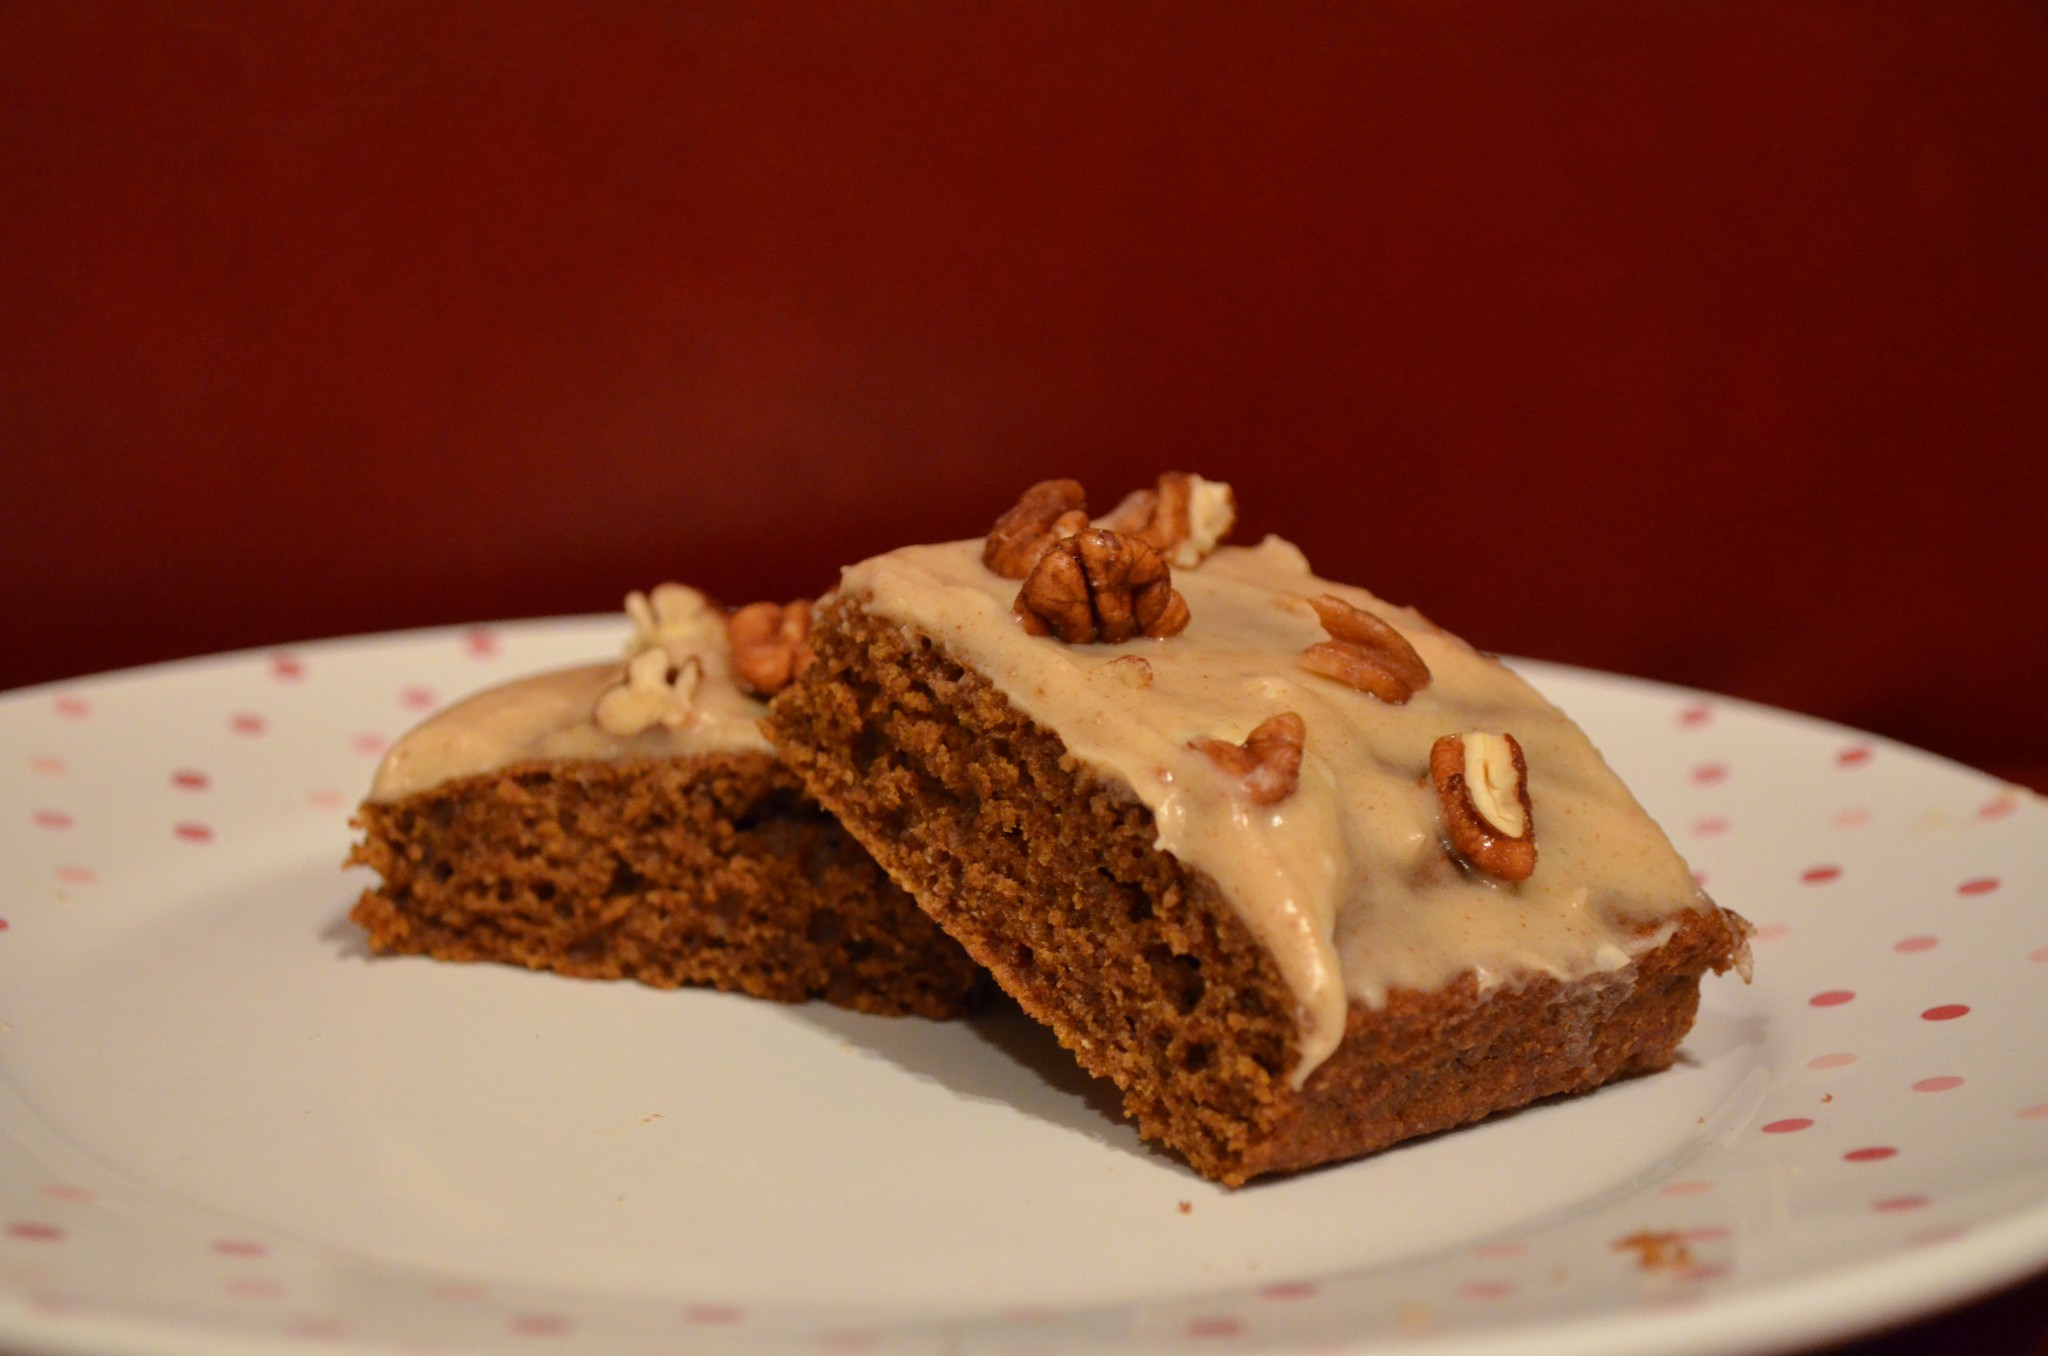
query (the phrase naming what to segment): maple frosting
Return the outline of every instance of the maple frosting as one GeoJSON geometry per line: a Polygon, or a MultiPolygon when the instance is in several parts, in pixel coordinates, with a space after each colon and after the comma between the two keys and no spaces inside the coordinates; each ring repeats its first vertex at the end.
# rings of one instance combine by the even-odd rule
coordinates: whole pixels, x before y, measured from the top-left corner
{"type": "Polygon", "coordinates": [[[660,758],[771,749],[758,725],[766,706],[736,684],[722,621],[693,616],[661,633],[651,612],[624,660],[543,673],[482,691],[439,712],[409,732],[384,755],[368,798],[377,803],[395,802],[457,778],[480,775],[525,761],[660,758]],[[630,676],[631,666],[656,647],[666,652],[669,675],[690,674],[680,687],[656,678],[650,710],[629,721],[600,719],[602,702],[643,698],[630,676]]]}
{"type": "Polygon", "coordinates": [[[1295,546],[1272,536],[1254,548],[1225,547],[1172,577],[1192,616],[1179,636],[1077,646],[1027,634],[1011,612],[1020,586],[983,566],[981,540],[904,548],[848,568],[840,590],[872,614],[929,635],[1108,782],[1125,783],[1154,816],[1158,847],[1210,877],[1275,962],[1299,1004],[1300,1084],[1341,1042],[1348,1000],[1379,1008],[1393,989],[1433,991],[1471,973],[1483,993],[1522,975],[1573,981],[1616,971],[1669,936],[1680,911],[1711,907],[1683,860],[1577,726],[1509,669],[1409,610],[1386,603],[1365,590],[1316,578],[1295,546]],[[1524,750],[1539,860],[1529,878],[1512,885],[1461,866],[1446,850],[1439,800],[1428,771],[1437,737],[1476,731],[1512,734],[1524,750]],[[1401,706],[1298,667],[1301,651],[1328,638],[1308,600],[1327,593],[1374,613],[1404,635],[1431,670],[1430,684],[1401,706]],[[1259,806],[1191,740],[1241,740],[1264,720],[1288,711],[1300,715],[1306,732],[1297,788],[1281,802],[1259,806]],[[1149,662],[1151,682],[1138,687],[1114,661],[1135,654],[1149,662]]]}

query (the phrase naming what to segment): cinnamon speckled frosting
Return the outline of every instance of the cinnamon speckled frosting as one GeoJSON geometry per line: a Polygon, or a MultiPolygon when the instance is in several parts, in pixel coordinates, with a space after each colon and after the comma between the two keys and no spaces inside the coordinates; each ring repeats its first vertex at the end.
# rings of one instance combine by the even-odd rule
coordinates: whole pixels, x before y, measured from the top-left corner
{"type": "Polygon", "coordinates": [[[1408,609],[1385,603],[1365,590],[1317,578],[1294,546],[1272,537],[1254,548],[1222,547],[1197,567],[1172,572],[1193,618],[1178,637],[1076,646],[1027,634],[1011,613],[1020,586],[983,566],[981,540],[899,549],[847,569],[840,590],[870,613],[933,637],[955,660],[985,676],[1025,715],[1059,736],[1072,756],[1112,784],[1126,784],[1155,817],[1158,847],[1209,876],[1270,953],[1298,1001],[1302,1053],[1297,1085],[1339,1045],[1349,1000],[1379,1008],[1393,989],[1435,990],[1471,973],[1483,992],[1524,975],[1571,981],[1624,970],[1634,957],[1666,940],[1681,911],[1713,907],[1678,854],[1577,726],[1510,670],[1408,609]],[[1530,878],[1511,885],[1463,867],[1448,853],[1428,759],[1437,737],[1474,731],[1513,734],[1525,752],[1539,858],[1530,878]],[[1328,638],[1307,600],[1327,592],[1374,613],[1411,641],[1434,681],[1398,707],[1297,666],[1302,650],[1328,638]],[[1307,731],[1295,793],[1270,807],[1250,804],[1238,783],[1189,742],[1207,737],[1239,741],[1264,719],[1297,712],[1307,731]],[[1150,662],[1152,682],[1136,688],[1109,665],[1134,653],[1150,662]]]}

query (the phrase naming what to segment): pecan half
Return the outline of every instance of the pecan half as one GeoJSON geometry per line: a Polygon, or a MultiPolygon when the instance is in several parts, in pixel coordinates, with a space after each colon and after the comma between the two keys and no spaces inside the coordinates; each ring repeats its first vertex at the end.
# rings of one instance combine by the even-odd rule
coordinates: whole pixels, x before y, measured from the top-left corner
{"type": "Polygon", "coordinates": [[[758,695],[772,697],[807,669],[813,658],[807,639],[812,607],[810,600],[798,600],[785,605],[761,601],[738,609],[726,622],[734,672],[741,686],[758,695]]]}
{"type": "Polygon", "coordinates": [[[1073,535],[1088,526],[1083,486],[1071,479],[1041,481],[1029,488],[1015,505],[1003,514],[989,531],[983,550],[983,563],[1002,578],[1026,579],[1053,542],[1073,535]]]}
{"type": "Polygon", "coordinates": [[[1171,571],[1165,560],[1145,544],[1107,529],[1090,528],[1052,543],[1025,580],[1012,610],[1029,634],[1050,635],[1068,644],[1117,643],[1139,637],[1164,638],[1178,634],[1190,621],[1186,601],[1171,587],[1171,571]]]}
{"type": "Polygon", "coordinates": [[[1309,601],[1332,639],[1307,648],[1298,661],[1303,669],[1338,680],[1396,706],[1405,703],[1432,681],[1429,668],[1402,633],[1376,616],[1327,593],[1309,601]]]}
{"type": "Polygon", "coordinates": [[[1191,568],[1199,564],[1231,530],[1235,520],[1234,492],[1227,483],[1208,481],[1190,473],[1172,472],[1160,476],[1156,488],[1133,492],[1103,519],[1103,526],[1145,542],[1179,568],[1191,568]]]}
{"type": "Polygon", "coordinates": [[[1189,742],[1189,746],[1208,757],[1224,772],[1239,779],[1249,800],[1255,805],[1271,805],[1290,797],[1297,787],[1305,740],[1305,726],[1301,717],[1292,711],[1271,717],[1252,730],[1241,745],[1210,737],[1189,742]]]}
{"type": "Polygon", "coordinates": [[[1526,880],[1534,871],[1537,858],[1532,809],[1527,787],[1527,767],[1521,747],[1511,734],[1470,733],[1437,738],[1430,752],[1430,777],[1437,793],[1447,837],[1453,852],[1474,868],[1509,882],[1526,880]]]}

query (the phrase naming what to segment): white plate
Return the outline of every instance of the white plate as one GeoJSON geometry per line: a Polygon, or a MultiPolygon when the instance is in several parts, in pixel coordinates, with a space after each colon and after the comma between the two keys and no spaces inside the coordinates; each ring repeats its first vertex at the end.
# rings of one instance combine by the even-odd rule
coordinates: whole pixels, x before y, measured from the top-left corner
{"type": "Polygon", "coordinates": [[[372,638],[185,663],[0,697],[0,1349],[102,1352],[455,1351],[1113,1353],[1148,1351],[1712,1352],[1782,1348],[1854,1331],[1984,1290],[2048,1260],[2048,809],[2039,798],[1912,750],[1775,711],[1552,666],[1525,668],[1587,726],[1725,902],[1760,924],[1755,986],[1714,980],[1677,1069],[1320,1172],[1225,1193],[1143,1146],[1039,1030],[1012,1013],[954,1026],[409,959],[371,960],[343,916],[361,882],[340,872],[349,810],[385,742],[440,701],[502,677],[614,651],[617,623],[588,619],[372,638]],[[1647,1268],[1616,1242],[1639,1232],[1683,1235],[1690,1264],[1647,1268]]]}

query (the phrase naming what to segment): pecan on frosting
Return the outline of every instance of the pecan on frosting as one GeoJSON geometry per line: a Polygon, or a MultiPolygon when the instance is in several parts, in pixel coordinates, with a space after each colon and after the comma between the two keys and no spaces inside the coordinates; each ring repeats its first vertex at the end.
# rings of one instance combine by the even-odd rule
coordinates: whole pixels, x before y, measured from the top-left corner
{"type": "Polygon", "coordinates": [[[810,600],[798,600],[782,606],[771,602],[752,603],[735,611],[726,623],[734,674],[742,687],[760,696],[770,698],[807,670],[813,658],[808,639],[812,608],[810,600]]]}
{"type": "Polygon", "coordinates": [[[633,629],[625,651],[629,657],[659,646],[678,656],[715,644],[723,628],[719,611],[702,592],[674,582],[664,582],[646,593],[635,591],[627,596],[624,607],[633,629]]]}
{"type": "Polygon", "coordinates": [[[1206,558],[1229,533],[1235,522],[1235,497],[1230,485],[1180,471],[1161,474],[1155,488],[1133,492],[1103,519],[1102,525],[1143,541],[1179,568],[1192,568],[1206,558]]]}
{"type": "Polygon", "coordinates": [[[1305,723],[1298,713],[1286,712],[1267,719],[1252,730],[1241,744],[1211,737],[1190,742],[1190,747],[1204,754],[1225,773],[1239,779],[1250,803],[1263,806],[1276,804],[1292,795],[1297,787],[1305,743],[1305,723]]]}
{"type": "Polygon", "coordinates": [[[1533,811],[1527,785],[1527,765],[1521,746],[1512,734],[1473,733],[1448,735],[1435,740],[1430,753],[1430,777],[1439,798],[1443,826],[1453,852],[1475,869],[1510,883],[1525,880],[1534,872],[1537,859],[1533,811]]]}
{"type": "Polygon", "coordinates": [[[1303,669],[1337,680],[1395,706],[1404,704],[1431,681],[1430,670],[1402,633],[1375,615],[1329,594],[1309,600],[1331,640],[1308,647],[1297,660],[1303,669]]]}
{"type": "Polygon", "coordinates": [[[608,733],[624,737],[636,736],[658,725],[673,728],[688,724],[694,717],[694,699],[702,678],[702,666],[694,656],[677,665],[664,648],[658,646],[640,651],[628,662],[621,680],[600,694],[591,713],[594,724],[608,733]]]}
{"type": "Polygon", "coordinates": [[[983,563],[1003,578],[1024,580],[1055,541],[1074,535],[1088,526],[1084,489],[1079,482],[1069,479],[1039,481],[1024,492],[1017,504],[1005,512],[991,529],[984,544],[983,563]]]}
{"type": "Polygon", "coordinates": [[[1067,644],[1118,643],[1139,637],[1164,638],[1179,634],[1191,619],[1184,598],[1172,587],[1170,568],[1161,556],[1144,543],[1104,528],[1092,528],[1055,541],[1044,553],[1025,580],[1012,610],[1028,634],[1054,637],[1067,644]]]}

